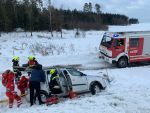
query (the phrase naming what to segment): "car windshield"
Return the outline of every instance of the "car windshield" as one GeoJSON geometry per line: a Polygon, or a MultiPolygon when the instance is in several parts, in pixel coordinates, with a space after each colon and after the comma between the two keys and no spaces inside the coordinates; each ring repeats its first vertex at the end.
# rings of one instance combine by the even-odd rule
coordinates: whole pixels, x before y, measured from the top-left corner
{"type": "Polygon", "coordinates": [[[101,44],[102,45],[106,47],[110,48],[112,44],[112,38],[109,36],[105,34],[104,34],[102,39],[101,44]]]}

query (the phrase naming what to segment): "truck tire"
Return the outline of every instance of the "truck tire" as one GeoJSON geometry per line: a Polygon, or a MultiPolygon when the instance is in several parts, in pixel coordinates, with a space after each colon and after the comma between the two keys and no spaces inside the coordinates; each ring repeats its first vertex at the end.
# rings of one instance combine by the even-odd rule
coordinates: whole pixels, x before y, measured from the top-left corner
{"type": "Polygon", "coordinates": [[[123,68],[127,67],[128,63],[127,58],[123,57],[119,59],[117,63],[117,67],[122,68],[123,68]]]}
{"type": "Polygon", "coordinates": [[[95,83],[92,84],[90,90],[92,95],[94,95],[100,92],[101,92],[101,88],[100,84],[99,84],[95,82],[95,83]]]}

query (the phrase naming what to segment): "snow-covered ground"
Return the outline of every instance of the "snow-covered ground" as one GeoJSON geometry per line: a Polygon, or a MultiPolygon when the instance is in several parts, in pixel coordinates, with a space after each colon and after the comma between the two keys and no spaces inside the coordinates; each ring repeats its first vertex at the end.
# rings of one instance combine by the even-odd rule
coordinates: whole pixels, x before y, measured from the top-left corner
{"type": "MultiPolygon", "coordinates": [[[[75,31],[69,31],[63,30],[63,38],[60,38],[60,34],[54,32],[54,38],[50,38],[50,34],[46,32],[39,32],[33,33],[33,37],[30,37],[28,32],[27,34],[23,33],[16,33],[2,34],[2,37],[0,37],[0,64],[1,68],[0,69],[0,73],[7,69],[11,69],[12,64],[11,60],[14,55],[20,56],[20,64],[26,63],[28,59],[26,58],[30,55],[34,55],[40,63],[45,66],[58,65],[62,65],[81,64],[84,69],[91,69],[82,71],[87,74],[93,74],[97,75],[101,72],[108,73],[113,80],[108,86],[106,90],[97,95],[93,96],[89,94],[76,99],[63,101],[55,105],[49,106],[41,105],[43,106],[35,105],[29,108],[29,104],[24,101],[23,105],[19,108],[14,107],[13,109],[9,109],[5,104],[0,104],[0,113],[14,113],[36,113],[34,112],[43,113],[82,113],[93,113],[91,112],[98,113],[150,113],[150,87],[149,89],[150,83],[150,66],[137,67],[133,67],[122,69],[98,69],[107,65],[111,66],[109,64],[98,58],[99,54],[98,50],[100,41],[104,32],[100,31],[95,31],[81,32],[80,36],[75,38],[75,31]]],[[[0,100],[5,98],[5,88],[0,84],[0,100]]]]}
{"type": "Polygon", "coordinates": [[[3,34],[0,38],[0,44],[1,42],[0,49],[0,61],[1,68],[0,70],[4,70],[12,67],[12,57],[16,55],[20,57],[20,64],[26,63],[29,55],[34,55],[39,62],[45,66],[55,65],[60,64],[87,64],[99,61],[99,59],[97,59],[98,55],[98,51],[101,38],[104,32],[97,31],[81,32],[81,33],[80,37],[75,37],[75,31],[68,31],[64,30],[63,33],[63,38],[61,38],[59,33],[54,33],[54,38],[48,39],[51,37],[50,33],[46,32],[33,33],[33,38],[32,36],[31,38],[29,33],[15,33],[3,34]]]}

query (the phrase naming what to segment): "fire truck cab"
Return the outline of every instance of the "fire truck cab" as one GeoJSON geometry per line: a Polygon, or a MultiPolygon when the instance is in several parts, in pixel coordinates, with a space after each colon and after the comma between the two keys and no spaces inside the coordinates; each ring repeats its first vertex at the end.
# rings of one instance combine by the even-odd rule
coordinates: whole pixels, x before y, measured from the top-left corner
{"type": "Polygon", "coordinates": [[[127,67],[129,63],[135,62],[150,61],[150,31],[134,31],[132,32],[105,32],[101,41],[99,49],[100,49],[100,54],[101,58],[102,58],[106,61],[112,64],[115,63],[117,66],[118,67],[122,68],[127,67]]]}

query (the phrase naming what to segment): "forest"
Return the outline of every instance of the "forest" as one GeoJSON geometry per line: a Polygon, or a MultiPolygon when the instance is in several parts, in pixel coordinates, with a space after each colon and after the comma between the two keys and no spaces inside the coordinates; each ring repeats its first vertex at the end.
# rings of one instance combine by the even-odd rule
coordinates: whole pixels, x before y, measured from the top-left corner
{"type": "Polygon", "coordinates": [[[86,30],[94,29],[97,30],[106,30],[108,25],[123,25],[134,24],[139,23],[138,19],[134,18],[130,18],[125,15],[120,14],[116,14],[104,13],[101,10],[101,5],[99,4],[85,3],[83,6],[83,10],[76,10],[78,9],[70,10],[71,9],[66,10],[62,8],[58,9],[51,5],[51,2],[47,7],[43,7],[43,3],[42,0],[24,0],[20,1],[14,0],[0,0],[0,31],[6,32],[10,32],[15,30],[16,28],[20,28],[25,30],[23,31],[38,31],[47,30],[51,31],[55,30],[59,31],[62,29],[72,29],[76,28],[86,30]]]}

